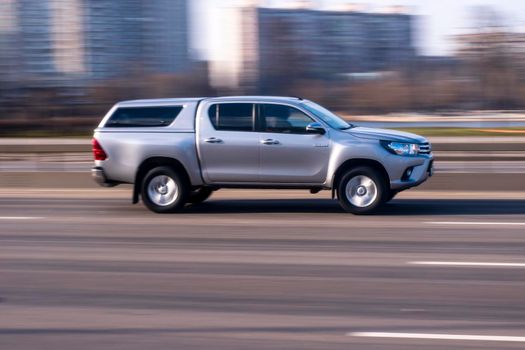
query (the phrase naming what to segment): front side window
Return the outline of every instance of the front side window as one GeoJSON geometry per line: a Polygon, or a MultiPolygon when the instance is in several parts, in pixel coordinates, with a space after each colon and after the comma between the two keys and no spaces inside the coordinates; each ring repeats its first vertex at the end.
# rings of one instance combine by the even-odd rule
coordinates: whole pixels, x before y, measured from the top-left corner
{"type": "Polygon", "coordinates": [[[253,125],[254,105],[250,103],[225,103],[223,104],[216,104],[211,106],[208,113],[211,122],[216,130],[231,131],[253,131],[253,125]]]}
{"type": "Polygon", "coordinates": [[[162,106],[160,107],[122,107],[117,109],[111,116],[105,125],[105,127],[158,127],[167,126],[171,124],[182,110],[183,106],[162,106]]]}
{"type": "Polygon", "coordinates": [[[296,108],[284,105],[272,104],[263,104],[260,106],[261,126],[263,132],[265,132],[299,134],[306,134],[306,126],[314,121],[304,113],[297,109],[296,108]]]}
{"type": "Polygon", "coordinates": [[[325,108],[315,103],[309,101],[302,104],[302,106],[315,116],[320,119],[327,124],[332,128],[342,130],[348,129],[353,127],[353,125],[348,123],[341,118],[325,108]]]}

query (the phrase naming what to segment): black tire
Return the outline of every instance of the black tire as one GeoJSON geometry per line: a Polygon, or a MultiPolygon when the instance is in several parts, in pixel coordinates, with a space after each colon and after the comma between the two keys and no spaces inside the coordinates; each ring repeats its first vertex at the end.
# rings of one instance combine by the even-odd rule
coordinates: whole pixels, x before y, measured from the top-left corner
{"type": "Polygon", "coordinates": [[[201,187],[196,190],[191,192],[190,193],[187,202],[193,204],[198,204],[203,202],[209,198],[212,194],[214,192],[211,188],[207,187],[201,187]]]}
{"type": "Polygon", "coordinates": [[[400,192],[391,190],[389,191],[388,191],[385,201],[385,203],[390,201],[400,192]]]}
{"type": "Polygon", "coordinates": [[[372,213],[384,203],[388,193],[386,184],[386,180],[382,174],[376,170],[370,167],[363,166],[350,169],[342,178],[338,185],[337,190],[338,200],[345,211],[355,214],[363,215],[372,213]],[[350,186],[349,191],[352,202],[347,194],[347,186],[350,186]],[[361,196],[357,191],[364,192],[361,196]],[[352,181],[354,186],[348,184],[352,181]],[[373,185],[369,181],[373,181],[373,185]]]}
{"type": "Polygon", "coordinates": [[[184,178],[179,175],[174,169],[166,166],[160,166],[149,171],[143,179],[141,190],[142,199],[146,207],[152,211],[158,213],[169,213],[181,211],[187,200],[189,192],[189,187],[184,178]],[[173,197],[169,195],[173,191],[173,197]],[[164,179],[166,181],[163,188],[164,179]],[[164,190],[167,191],[163,195],[164,190]]]}

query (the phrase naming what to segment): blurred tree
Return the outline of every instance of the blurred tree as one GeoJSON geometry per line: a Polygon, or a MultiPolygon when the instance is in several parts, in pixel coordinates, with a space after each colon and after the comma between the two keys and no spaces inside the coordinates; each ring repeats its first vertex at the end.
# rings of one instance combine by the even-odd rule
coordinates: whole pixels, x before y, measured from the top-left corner
{"type": "Polygon", "coordinates": [[[477,97],[481,108],[490,108],[507,109],[519,107],[523,107],[522,97],[517,92],[522,89],[523,82],[520,77],[523,73],[523,50],[525,46],[525,35],[512,32],[507,24],[508,22],[502,14],[490,7],[478,7],[473,10],[473,19],[474,27],[472,33],[458,36],[458,56],[467,63],[467,68],[474,79],[477,89],[477,97]]]}

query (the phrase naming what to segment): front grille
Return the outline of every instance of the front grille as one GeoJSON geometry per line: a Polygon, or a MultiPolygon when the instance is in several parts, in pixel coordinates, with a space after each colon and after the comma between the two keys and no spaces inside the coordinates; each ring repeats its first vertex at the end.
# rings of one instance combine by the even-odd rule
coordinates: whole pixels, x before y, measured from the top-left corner
{"type": "Polygon", "coordinates": [[[428,142],[419,145],[419,154],[430,154],[431,152],[431,146],[428,142]]]}

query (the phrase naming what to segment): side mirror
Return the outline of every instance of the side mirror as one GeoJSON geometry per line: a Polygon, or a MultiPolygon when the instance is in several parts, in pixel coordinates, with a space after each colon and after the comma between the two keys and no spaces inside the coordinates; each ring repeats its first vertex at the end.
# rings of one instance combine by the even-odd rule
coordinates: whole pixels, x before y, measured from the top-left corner
{"type": "Polygon", "coordinates": [[[318,134],[323,135],[327,132],[326,131],[320,122],[314,122],[309,124],[306,127],[306,132],[310,134],[318,134]]]}

